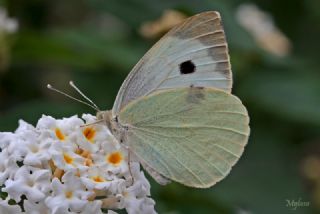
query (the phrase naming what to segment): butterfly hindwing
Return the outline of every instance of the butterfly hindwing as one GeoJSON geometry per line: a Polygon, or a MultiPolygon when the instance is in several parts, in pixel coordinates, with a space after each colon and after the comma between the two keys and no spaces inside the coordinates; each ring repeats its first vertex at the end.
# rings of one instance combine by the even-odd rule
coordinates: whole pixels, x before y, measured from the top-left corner
{"type": "Polygon", "coordinates": [[[249,119],[246,109],[238,98],[224,91],[211,88],[195,87],[184,87],[186,88],[169,89],[151,93],[150,95],[142,97],[132,102],[122,109],[119,115],[119,123],[129,127],[125,137],[130,150],[143,163],[147,163],[149,167],[165,178],[176,181],[188,186],[204,188],[209,187],[225,177],[230,172],[231,168],[240,157],[247,142],[249,133],[249,119]]]}

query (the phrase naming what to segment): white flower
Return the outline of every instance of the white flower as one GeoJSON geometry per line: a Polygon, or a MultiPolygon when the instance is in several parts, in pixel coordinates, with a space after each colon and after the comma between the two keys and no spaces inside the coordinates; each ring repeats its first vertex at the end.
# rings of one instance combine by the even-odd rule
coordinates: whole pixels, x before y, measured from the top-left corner
{"type": "Polygon", "coordinates": [[[56,133],[56,138],[62,141],[67,140],[68,136],[72,134],[74,131],[79,130],[80,125],[81,126],[85,124],[84,123],[81,119],[76,116],[73,116],[69,118],[65,118],[58,120],[55,119],[50,116],[43,115],[41,119],[38,122],[36,128],[40,129],[41,130],[51,130],[56,133]],[[57,130],[61,130],[63,136],[57,136],[60,134],[57,134],[57,130]]]}
{"type": "Polygon", "coordinates": [[[134,181],[133,185],[128,186],[130,187],[123,186],[122,193],[119,195],[121,200],[120,203],[120,207],[126,208],[126,209],[129,214],[140,213],[152,214],[156,213],[154,209],[155,202],[150,198],[146,197],[150,195],[150,185],[145,177],[143,172],[141,171],[140,170],[139,164],[135,163],[134,163],[132,164],[131,165],[131,169],[134,181]]]}
{"type": "Polygon", "coordinates": [[[7,148],[10,144],[12,142],[16,139],[16,135],[14,133],[8,132],[1,132],[0,135],[0,140],[1,138],[0,144],[0,148],[3,149],[7,148]]]}
{"type": "MultiPolygon", "coordinates": [[[[100,131],[102,127],[98,125],[93,125],[91,126],[86,126],[84,127],[80,130],[79,131],[77,135],[77,141],[76,141],[80,148],[87,151],[91,153],[93,153],[97,152],[100,148],[101,141],[97,140],[97,134],[97,133],[101,133],[101,131],[100,131]]],[[[102,135],[100,134],[98,134],[98,135],[102,135]]]]}
{"type": "Polygon", "coordinates": [[[82,117],[84,120],[86,124],[95,123],[96,121],[96,116],[89,114],[83,114],[82,117]]]}
{"type": "Polygon", "coordinates": [[[50,116],[42,115],[42,116],[39,120],[36,127],[40,129],[49,129],[58,127],[64,130],[67,130],[68,133],[70,133],[75,130],[76,130],[82,125],[84,125],[84,123],[77,115],[71,116],[73,117],[60,119],[57,120],[50,116]]]}
{"type": "Polygon", "coordinates": [[[58,143],[60,144],[56,144],[50,148],[50,152],[52,155],[52,159],[55,165],[60,169],[67,171],[72,171],[83,170],[87,169],[86,162],[85,164],[85,160],[83,157],[76,153],[75,148],[67,144],[62,144],[58,143]]]}
{"type": "Polygon", "coordinates": [[[79,213],[82,214],[87,214],[91,213],[98,214],[102,214],[101,208],[102,202],[100,201],[90,201],[88,202],[87,202],[85,206],[81,212],[79,213]]]}
{"type": "Polygon", "coordinates": [[[118,184],[119,180],[115,176],[109,175],[109,173],[105,170],[102,168],[95,166],[89,168],[85,175],[83,174],[82,173],[81,179],[84,185],[90,190],[96,189],[100,190],[104,189],[108,189],[110,185],[114,183],[114,179],[118,184]]]}
{"type": "Polygon", "coordinates": [[[5,136],[5,140],[4,140],[2,145],[4,144],[8,144],[7,147],[9,155],[14,158],[15,161],[23,161],[25,156],[28,154],[28,149],[26,145],[31,142],[36,141],[37,137],[37,134],[35,129],[32,125],[28,124],[22,120],[19,120],[19,128],[16,130],[14,135],[7,134],[7,136],[5,136]]]}
{"type": "Polygon", "coordinates": [[[46,205],[51,209],[52,213],[60,213],[59,208],[61,211],[71,209],[69,210],[78,212],[82,210],[88,202],[87,198],[94,193],[86,190],[79,177],[75,176],[72,172],[67,172],[62,178],[62,183],[56,178],[53,179],[52,184],[52,191],[53,189],[52,195],[45,200],[46,205]]]}
{"type": "Polygon", "coordinates": [[[93,154],[93,159],[96,164],[102,167],[108,171],[113,173],[114,174],[125,175],[123,174],[128,173],[128,150],[118,145],[114,145],[113,143],[109,143],[113,141],[106,141],[103,145],[102,143],[102,148],[99,152],[94,155],[93,154]]]}
{"type": "Polygon", "coordinates": [[[23,159],[23,157],[26,153],[26,151],[24,147],[24,139],[19,136],[18,134],[8,133],[1,133],[0,137],[1,141],[0,142],[0,146],[2,150],[6,149],[9,155],[16,161],[22,161],[23,159]]]}
{"type": "Polygon", "coordinates": [[[38,131],[32,130],[25,130],[20,133],[21,138],[25,139],[23,142],[23,150],[21,149],[19,153],[20,155],[24,156],[24,158],[23,163],[27,165],[31,165],[33,166],[40,165],[47,161],[51,159],[51,156],[48,149],[49,149],[51,145],[49,141],[45,140],[41,140],[40,136],[38,131]]]}
{"type": "Polygon", "coordinates": [[[8,203],[8,199],[6,200],[0,200],[0,213],[3,214],[20,214],[22,213],[21,208],[17,205],[9,205],[8,203]]]}
{"type": "MultiPolygon", "coordinates": [[[[14,133],[10,132],[0,132],[0,140],[1,138],[0,144],[0,148],[3,149],[10,145],[15,141],[19,139],[19,137],[22,137],[18,134],[25,132],[24,131],[30,130],[33,131],[35,130],[33,126],[20,119],[18,123],[19,123],[19,126],[14,133]]],[[[0,14],[1,12],[1,7],[0,9],[0,14]]]]}
{"type": "Polygon", "coordinates": [[[20,119],[19,122],[19,126],[16,130],[15,133],[18,134],[25,131],[33,131],[36,129],[30,124],[29,124],[23,120],[20,119]]]}
{"type": "Polygon", "coordinates": [[[29,214],[50,214],[50,210],[48,208],[45,204],[44,201],[37,202],[33,202],[29,200],[25,200],[24,203],[24,208],[26,213],[29,214]]]}
{"type": "Polygon", "coordinates": [[[51,145],[50,142],[46,141],[40,142],[36,140],[32,141],[27,141],[25,144],[27,150],[27,154],[25,156],[24,161],[23,163],[27,165],[34,165],[32,166],[40,165],[46,161],[50,160],[51,158],[51,154],[50,154],[48,149],[51,145]]]}
{"type": "Polygon", "coordinates": [[[96,117],[88,114],[85,114],[82,116],[85,121],[86,125],[82,128],[81,133],[79,131],[77,142],[80,147],[81,148],[92,153],[94,153],[101,149],[103,144],[106,142],[110,142],[112,136],[108,129],[105,125],[99,124],[94,124],[96,121],[96,117]]]}
{"type": "Polygon", "coordinates": [[[15,174],[19,167],[18,166],[16,162],[11,155],[10,157],[7,150],[8,149],[3,149],[0,153],[0,185],[3,185],[6,180],[10,178],[11,179],[13,178],[15,174]]]}
{"type": "Polygon", "coordinates": [[[3,191],[7,192],[11,198],[18,202],[20,201],[20,196],[24,195],[30,200],[36,202],[41,200],[45,198],[50,189],[49,190],[50,184],[49,186],[51,174],[49,170],[45,169],[40,169],[29,166],[23,166],[18,169],[13,179],[8,179],[5,183],[5,188],[3,188],[3,191]]]}

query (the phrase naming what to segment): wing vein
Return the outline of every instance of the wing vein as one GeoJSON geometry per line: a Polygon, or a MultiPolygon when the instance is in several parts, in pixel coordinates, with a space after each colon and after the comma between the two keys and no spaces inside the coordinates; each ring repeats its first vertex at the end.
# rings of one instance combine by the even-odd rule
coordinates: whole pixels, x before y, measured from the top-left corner
{"type": "MultiPolygon", "coordinates": [[[[200,157],[202,157],[200,158],[209,164],[209,165],[213,167],[223,176],[224,174],[217,166],[213,164],[204,157],[199,153],[195,150],[190,148],[188,145],[189,144],[186,144],[190,151],[195,153],[200,157]]],[[[216,152],[216,155],[220,157],[217,157],[228,165],[230,166],[230,164],[219,155],[216,152]]],[[[196,144],[198,145],[196,146],[201,145],[202,148],[207,149],[203,147],[204,146],[200,144],[196,144]]],[[[187,139],[184,139],[187,141],[191,143],[193,143],[187,139]]],[[[206,173],[209,175],[211,174],[206,173]]],[[[181,148],[183,148],[182,146],[181,148]]],[[[204,171],[206,171],[205,169],[204,171]]]]}
{"type": "MultiPolygon", "coordinates": [[[[204,185],[205,184],[200,177],[196,175],[193,171],[177,158],[175,154],[174,154],[160,143],[159,141],[158,144],[159,146],[160,144],[160,148],[161,147],[170,154],[173,159],[174,159],[183,167],[197,180],[202,184],[204,185]]],[[[153,148],[153,150],[156,150],[155,147],[150,144],[148,144],[149,146],[153,148]]]]}
{"type": "MultiPolygon", "coordinates": [[[[198,36],[190,38],[191,39],[186,39],[182,40],[177,44],[181,45],[185,43],[189,42],[193,40],[197,40],[203,37],[216,34],[217,33],[223,33],[223,31],[221,30],[217,30],[204,34],[202,34],[198,36]]],[[[218,38],[211,40],[212,43],[217,40],[222,39],[226,40],[225,39],[224,35],[223,38],[218,38]]],[[[175,51],[177,52],[172,52],[171,51],[170,56],[175,54],[179,52],[180,51],[175,51]]],[[[222,44],[226,44],[226,41],[223,42],[225,43],[219,43],[222,44]]]]}
{"type": "MultiPolygon", "coordinates": [[[[162,166],[167,170],[168,174],[171,174],[168,176],[170,176],[175,178],[170,171],[169,167],[168,169],[168,164],[165,163],[165,160],[161,159],[157,159],[162,166]]],[[[153,167],[150,166],[150,164],[149,164],[136,152],[133,153],[137,156],[138,156],[139,159],[143,160],[144,164],[146,164],[147,165],[156,171],[153,167]]],[[[142,143],[144,139],[138,135],[134,132],[132,132],[134,135],[135,136],[141,140],[142,143]]],[[[158,154],[160,153],[156,150],[153,151],[156,152],[158,154]]],[[[160,174],[165,177],[167,176],[165,176],[160,173],[158,174],[160,174]]]]}
{"type": "MultiPolygon", "coordinates": [[[[199,22],[186,30],[183,32],[188,32],[198,26],[204,24],[208,22],[213,21],[217,19],[221,19],[218,17],[216,17],[212,19],[208,19],[202,22],[199,22]]],[[[188,22],[185,22],[186,25],[188,22]]],[[[185,25],[180,26],[182,27],[185,25]]],[[[175,29],[177,30],[180,28],[175,29]]]]}
{"type": "Polygon", "coordinates": [[[215,144],[213,145],[221,149],[234,156],[239,159],[241,157],[233,153],[227,149],[217,144],[215,144]]]}
{"type": "Polygon", "coordinates": [[[240,135],[247,136],[248,136],[248,134],[240,131],[223,127],[216,126],[210,125],[212,126],[206,125],[208,126],[203,125],[199,126],[182,126],[184,127],[180,126],[166,126],[166,127],[158,125],[148,125],[144,127],[162,128],[168,128],[185,129],[183,128],[191,129],[195,129],[210,128],[214,129],[227,131],[235,133],[240,135]]]}

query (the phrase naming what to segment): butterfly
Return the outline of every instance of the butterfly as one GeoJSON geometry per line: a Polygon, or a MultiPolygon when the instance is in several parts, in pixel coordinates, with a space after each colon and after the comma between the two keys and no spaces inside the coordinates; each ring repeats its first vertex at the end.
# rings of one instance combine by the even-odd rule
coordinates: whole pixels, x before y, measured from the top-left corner
{"type": "MultiPolygon", "coordinates": [[[[248,140],[250,130],[248,113],[245,107],[237,97],[231,94],[232,82],[232,73],[226,40],[219,13],[214,11],[208,11],[190,17],[167,33],[148,51],[127,76],[119,91],[112,109],[108,111],[97,111],[97,121],[103,121],[117,140],[129,150],[129,154],[133,154],[149,174],[159,183],[164,185],[172,181],[180,183],[190,187],[203,188],[210,187],[227,176],[233,166],[239,159],[243,152],[248,140]]],[[[92,101],[84,96],[72,83],[73,87],[91,103],[92,101]]],[[[98,109],[94,103],[94,108],[98,109]]]]}
{"type": "Polygon", "coordinates": [[[226,40],[219,12],[210,11],[194,15],[172,29],[151,48],[136,65],[125,80],[118,93],[112,110],[97,112],[98,119],[103,119],[113,135],[132,152],[148,173],[160,184],[165,184],[172,180],[191,187],[208,188],[224,178],[239,159],[248,140],[250,130],[247,110],[238,98],[231,94],[232,82],[232,73],[226,40]]]}

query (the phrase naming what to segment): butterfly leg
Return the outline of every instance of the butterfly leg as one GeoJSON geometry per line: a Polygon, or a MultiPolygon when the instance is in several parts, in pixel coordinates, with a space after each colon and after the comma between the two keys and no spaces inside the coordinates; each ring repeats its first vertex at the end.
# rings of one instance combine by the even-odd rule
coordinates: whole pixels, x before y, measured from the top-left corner
{"type": "Polygon", "coordinates": [[[128,146],[125,146],[126,150],[127,148],[128,154],[128,167],[129,171],[132,181],[131,185],[135,184],[134,183],[134,179],[131,169],[131,155],[129,154],[131,154],[130,150],[128,146]]]}
{"type": "Polygon", "coordinates": [[[105,121],[102,119],[100,120],[98,120],[94,122],[86,124],[80,126],[81,128],[84,127],[89,126],[103,122],[105,121]]]}

